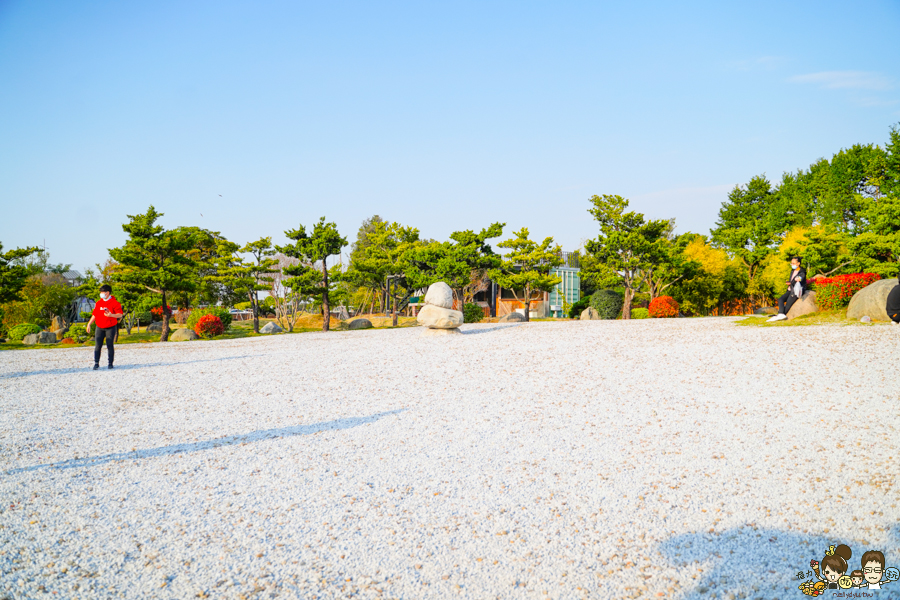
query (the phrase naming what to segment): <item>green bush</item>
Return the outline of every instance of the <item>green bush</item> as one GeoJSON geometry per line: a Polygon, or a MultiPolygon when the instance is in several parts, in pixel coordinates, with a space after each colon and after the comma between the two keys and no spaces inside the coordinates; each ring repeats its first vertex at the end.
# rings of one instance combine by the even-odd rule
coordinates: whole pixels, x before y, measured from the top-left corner
{"type": "Polygon", "coordinates": [[[232,322],[232,317],[229,311],[223,307],[214,306],[210,307],[193,309],[187,319],[186,324],[189,328],[193,330],[199,322],[202,317],[209,314],[219,317],[224,330],[228,330],[232,322]]]}
{"type": "Polygon", "coordinates": [[[463,310],[464,320],[465,323],[476,323],[482,321],[484,317],[484,312],[482,307],[474,303],[466,303],[463,310]]]}
{"type": "Polygon", "coordinates": [[[90,337],[86,332],[85,328],[85,324],[75,324],[71,326],[66,334],[66,337],[72,338],[76,343],[81,344],[87,341],[90,337]]]}
{"type": "Polygon", "coordinates": [[[247,301],[248,302],[242,302],[234,304],[234,308],[240,310],[251,310],[251,302],[247,301]]]}
{"type": "Polygon", "coordinates": [[[582,312],[587,309],[590,304],[591,300],[591,295],[581,297],[578,301],[571,305],[570,309],[568,314],[569,318],[579,318],[582,312]]]}
{"type": "Polygon", "coordinates": [[[134,321],[136,325],[141,326],[147,326],[153,322],[153,314],[149,311],[140,311],[134,313],[134,321]]]}
{"type": "Polygon", "coordinates": [[[89,321],[92,315],[92,313],[88,311],[82,311],[78,314],[80,319],[85,321],[89,321]]]}
{"type": "Polygon", "coordinates": [[[35,333],[39,333],[43,330],[39,325],[26,323],[18,325],[10,329],[8,337],[10,340],[17,341],[23,340],[25,336],[35,333]]]}
{"type": "Polygon", "coordinates": [[[633,308],[631,311],[631,319],[650,319],[649,313],[649,309],[645,308],[633,308]]]}
{"type": "Polygon", "coordinates": [[[597,312],[601,319],[614,320],[618,318],[622,310],[624,302],[623,297],[613,290],[605,289],[596,291],[591,297],[590,304],[597,312]]]}

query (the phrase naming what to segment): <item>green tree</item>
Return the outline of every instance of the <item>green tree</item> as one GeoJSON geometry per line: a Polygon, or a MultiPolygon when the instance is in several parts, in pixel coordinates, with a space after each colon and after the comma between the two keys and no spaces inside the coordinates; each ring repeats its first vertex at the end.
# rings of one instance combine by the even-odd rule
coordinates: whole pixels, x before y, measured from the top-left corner
{"type": "MultiPolygon", "coordinates": [[[[115,274],[115,280],[128,286],[141,287],[161,295],[163,306],[168,306],[168,297],[173,293],[190,291],[196,288],[195,280],[197,263],[187,255],[198,244],[193,232],[182,230],[167,231],[155,222],[163,215],[151,205],[145,214],[129,216],[130,221],[121,227],[130,236],[121,248],[109,249],[110,256],[122,266],[115,274]]],[[[167,341],[170,330],[168,311],[163,311],[163,325],[160,341],[167,341]]]]}
{"type": "Polygon", "coordinates": [[[525,315],[526,321],[530,320],[530,307],[533,293],[539,291],[548,292],[561,282],[560,278],[549,273],[552,268],[561,265],[561,246],[553,244],[553,237],[547,237],[539,244],[529,239],[529,230],[525,227],[513,233],[514,237],[499,243],[498,247],[511,249],[503,256],[500,268],[494,268],[489,271],[491,278],[504,288],[511,290],[518,300],[518,290],[522,291],[523,297],[521,301],[525,306],[525,315]]]}
{"type": "Polygon", "coordinates": [[[687,234],[680,236],[674,236],[675,219],[670,219],[666,231],[655,243],[657,247],[652,253],[655,258],[641,272],[641,284],[646,287],[651,301],[681,280],[692,278],[696,273],[699,266],[697,262],[689,259],[684,253],[686,245],[691,241],[693,234],[687,234]]]}
{"type": "Polygon", "coordinates": [[[259,292],[269,290],[269,281],[278,261],[273,258],[275,251],[269,236],[247,244],[241,247],[237,244],[224,239],[220,239],[215,261],[216,273],[212,278],[232,290],[248,298],[253,315],[253,327],[255,333],[259,333],[259,317],[260,311],[259,292]],[[246,260],[238,254],[250,254],[250,261],[246,260]]]}
{"type": "Polygon", "coordinates": [[[643,273],[650,272],[664,261],[659,243],[670,227],[667,220],[645,220],[643,214],[632,211],[625,212],[630,202],[619,195],[593,196],[590,200],[594,207],[588,210],[599,223],[600,233],[597,239],[586,241],[584,246],[586,254],[583,260],[582,276],[591,279],[594,284],[600,287],[621,285],[624,289],[623,319],[630,319],[632,302],[643,273]]]}
{"type": "MultiPolygon", "coordinates": [[[[379,218],[377,221],[371,221],[365,232],[361,231],[351,257],[351,264],[345,275],[346,279],[359,286],[363,286],[386,293],[388,278],[401,279],[405,272],[407,254],[420,243],[418,229],[384,221],[379,218]]],[[[396,292],[391,299],[393,303],[392,309],[393,325],[397,326],[396,292]]]]}
{"type": "Polygon", "coordinates": [[[728,201],[722,204],[716,226],[712,231],[712,241],[718,246],[726,249],[733,255],[739,258],[747,267],[751,286],[753,286],[759,268],[767,256],[774,253],[777,236],[769,213],[775,200],[775,195],[768,180],[763,176],[756,176],[744,187],[736,186],[728,196],[728,201]]]}
{"type": "Polygon", "coordinates": [[[283,283],[295,292],[321,299],[323,314],[323,332],[329,331],[330,312],[329,295],[332,284],[329,280],[327,261],[328,257],[338,254],[347,244],[346,238],[341,237],[333,221],[326,224],[324,215],[308,235],[302,223],[297,230],[289,230],[284,233],[289,239],[294,240],[293,244],[277,247],[278,251],[289,257],[299,260],[301,264],[283,267],[284,272],[291,277],[283,283]]]}
{"type": "Polygon", "coordinates": [[[3,253],[3,244],[0,242],[0,304],[20,299],[20,290],[24,287],[30,273],[29,268],[21,263],[31,256],[41,251],[36,246],[23,249],[19,248],[3,253]]]}
{"type": "Polygon", "coordinates": [[[478,275],[500,267],[503,259],[493,251],[488,241],[501,235],[506,224],[496,222],[476,233],[472,230],[452,232],[448,242],[432,242],[420,245],[410,249],[405,258],[405,269],[406,277],[414,289],[425,288],[438,281],[443,281],[451,287],[456,295],[461,308],[466,301],[465,290],[473,281],[473,274],[478,275]]]}

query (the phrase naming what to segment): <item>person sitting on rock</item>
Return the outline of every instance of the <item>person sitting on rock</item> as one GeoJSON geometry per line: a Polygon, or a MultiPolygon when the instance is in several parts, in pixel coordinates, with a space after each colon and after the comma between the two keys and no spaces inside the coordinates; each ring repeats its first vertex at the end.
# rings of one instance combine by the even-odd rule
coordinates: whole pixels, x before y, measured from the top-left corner
{"type": "Polygon", "coordinates": [[[900,324],[900,284],[892,288],[888,295],[886,305],[886,311],[888,316],[891,320],[891,324],[894,325],[900,324]]]}
{"type": "Polygon", "coordinates": [[[787,290],[782,296],[778,298],[778,314],[770,318],[768,321],[778,321],[787,319],[787,315],[794,303],[801,298],[806,290],[806,271],[801,265],[801,258],[795,255],[791,260],[792,271],[787,283],[787,290]]]}

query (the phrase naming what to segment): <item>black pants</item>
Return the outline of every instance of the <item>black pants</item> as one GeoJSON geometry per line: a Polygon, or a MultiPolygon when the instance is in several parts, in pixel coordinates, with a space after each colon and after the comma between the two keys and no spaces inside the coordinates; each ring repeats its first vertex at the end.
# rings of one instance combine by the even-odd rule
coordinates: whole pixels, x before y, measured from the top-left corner
{"type": "Polygon", "coordinates": [[[779,314],[787,314],[793,305],[798,299],[790,290],[778,298],[778,310],[779,314]]]}
{"type": "Polygon", "coordinates": [[[105,339],[107,348],[108,360],[108,364],[112,365],[114,358],[114,344],[117,334],[118,328],[114,326],[109,328],[102,328],[96,327],[95,336],[95,345],[94,358],[95,364],[99,363],[102,347],[105,339]]]}

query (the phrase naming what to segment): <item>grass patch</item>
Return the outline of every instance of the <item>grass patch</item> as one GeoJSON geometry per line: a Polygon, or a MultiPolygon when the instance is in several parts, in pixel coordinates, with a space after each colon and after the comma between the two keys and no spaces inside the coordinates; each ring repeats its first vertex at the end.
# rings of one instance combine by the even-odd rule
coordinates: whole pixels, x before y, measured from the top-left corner
{"type": "Polygon", "coordinates": [[[739,326],[760,327],[797,327],[823,325],[862,326],[870,326],[878,324],[878,322],[864,323],[854,320],[850,320],[846,318],[846,311],[842,309],[830,311],[819,311],[787,320],[779,321],[770,323],[766,321],[772,316],[770,315],[757,315],[749,316],[734,323],[739,326]]]}

